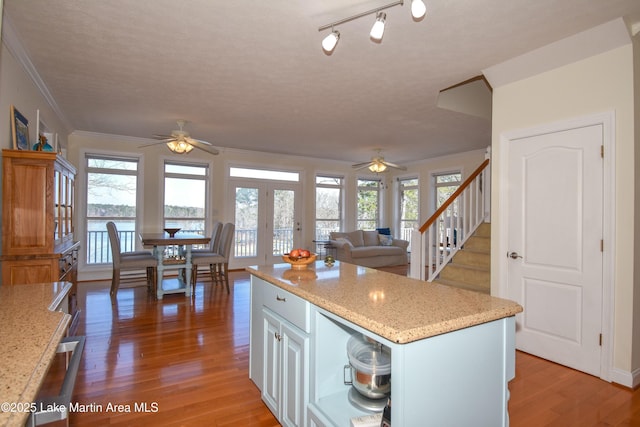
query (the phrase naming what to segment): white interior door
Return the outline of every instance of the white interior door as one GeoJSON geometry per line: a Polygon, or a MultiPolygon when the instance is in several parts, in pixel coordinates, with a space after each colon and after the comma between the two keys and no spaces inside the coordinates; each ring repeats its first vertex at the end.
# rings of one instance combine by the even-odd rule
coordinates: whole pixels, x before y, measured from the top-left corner
{"type": "Polygon", "coordinates": [[[299,184],[242,180],[233,182],[230,187],[230,205],[234,207],[231,215],[236,225],[236,235],[232,251],[233,257],[231,268],[237,268],[253,265],[261,265],[282,262],[281,255],[295,247],[299,246],[302,239],[301,234],[299,184]]]}
{"type": "Polygon", "coordinates": [[[600,377],[601,357],[600,335],[602,330],[603,256],[601,244],[603,233],[603,164],[601,156],[603,133],[601,125],[593,125],[511,140],[509,148],[508,197],[508,283],[509,297],[522,305],[525,309],[517,318],[516,344],[518,349],[600,377]]]}

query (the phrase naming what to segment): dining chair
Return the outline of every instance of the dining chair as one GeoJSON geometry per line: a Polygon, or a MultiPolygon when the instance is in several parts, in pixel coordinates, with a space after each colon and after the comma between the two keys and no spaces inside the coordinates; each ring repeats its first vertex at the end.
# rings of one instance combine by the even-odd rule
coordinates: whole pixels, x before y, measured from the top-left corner
{"type": "Polygon", "coordinates": [[[219,246],[221,235],[221,231],[223,227],[223,223],[217,221],[213,223],[210,242],[208,247],[203,249],[192,249],[192,253],[217,253],[219,246]]]}
{"type": "Polygon", "coordinates": [[[228,293],[230,293],[228,273],[228,265],[230,256],[230,252],[235,232],[235,224],[231,223],[226,223],[222,226],[217,252],[200,252],[192,253],[191,264],[192,262],[192,283],[195,287],[197,276],[198,265],[208,265],[213,283],[224,282],[228,293]]]}
{"type": "MultiPolygon", "coordinates": [[[[121,246],[119,234],[116,225],[111,221],[106,224],[110,242],[113,268],[110,295],[114,296],[117,292],[123,278],[121,275],[123,271],[139,271],[145,269],[148,288],[155,294],[156,281],[157,275],[157,259],[148,251],[143,251],[121,252],[121,246]]],[[[134,277],[128,276],[123,279],[133,279],[134,277]]]]}

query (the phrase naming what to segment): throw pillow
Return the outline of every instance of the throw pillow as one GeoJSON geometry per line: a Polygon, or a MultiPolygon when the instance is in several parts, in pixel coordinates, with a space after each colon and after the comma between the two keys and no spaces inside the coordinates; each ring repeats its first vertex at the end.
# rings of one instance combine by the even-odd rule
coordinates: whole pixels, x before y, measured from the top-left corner
{"type": "Polygon", "coordinates": [[[388,228],[377,228],[376,231],[378,231],[379,234],[386,235],[391,235],[390,228],[386,227],[388,228]]]}
{"type": "Polygon", "coordinates": [[[379,234],[379,237],[380,245],[385,246],[391,246],[393,242],[393,240],[392,236],[384,234],[379,234]]]}

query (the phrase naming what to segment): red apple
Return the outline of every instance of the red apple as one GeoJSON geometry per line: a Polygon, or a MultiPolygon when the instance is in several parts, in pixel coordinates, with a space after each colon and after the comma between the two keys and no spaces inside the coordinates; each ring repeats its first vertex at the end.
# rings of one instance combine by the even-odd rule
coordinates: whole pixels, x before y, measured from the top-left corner
{"type": "Polygon", "coordinates": [[[302,255],[300,255],[300,250],[298,249],[294,249],[290,251],[289,256],[292,258],[298,258],[302,255]]]}
{"type": "Polygon", "coordinates": [[[305,258],[309,258],[310,256],[310,252],[308,250],[304,249],[300,249],[300,257],[305,258]]]}

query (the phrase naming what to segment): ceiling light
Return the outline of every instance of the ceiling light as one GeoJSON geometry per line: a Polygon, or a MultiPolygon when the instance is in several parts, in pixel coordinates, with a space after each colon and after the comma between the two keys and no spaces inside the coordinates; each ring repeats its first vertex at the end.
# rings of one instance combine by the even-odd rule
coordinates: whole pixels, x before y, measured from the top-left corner
{"type": "Polygon", "coordinates": [[[376,21],[374,23],[370,32],[370,36],[373,40],[377,41],[381,41],[384,33],[386,17],[386,13],[382,12],[378,12],[376,17],[376,21]]]}
{"type": "Polygon", "coordinates": [[[380,162],[377,162],[372,164],[367,168],[372,172],[377,173],[384,172],[387,168],[387,167],[384,163],[380,162]]]}
{"type": "Polygon", "coordinates": [[[340,33],[336,30],[332,30],[332,32],[323,39],[322,43],[322,47],[325,52],[329,54],[332,53],[338,42],[340,38],[340,33]]]}
{"type": "Polygon", "coordinates": [[[423,1],[421,0],[412,0],[411,8],[411,12],[414,19],[420,19],[424,17],[426,13],[426,7],[423,1]]]}
{"type": "Polygon", "coordinates": [[[193,146],[183,140],[175,140],[167,143],[167,147],[168,147],[170,151],[180,154],[182,154],[189,153],[192,149],[193,151],[193,146]]]}

